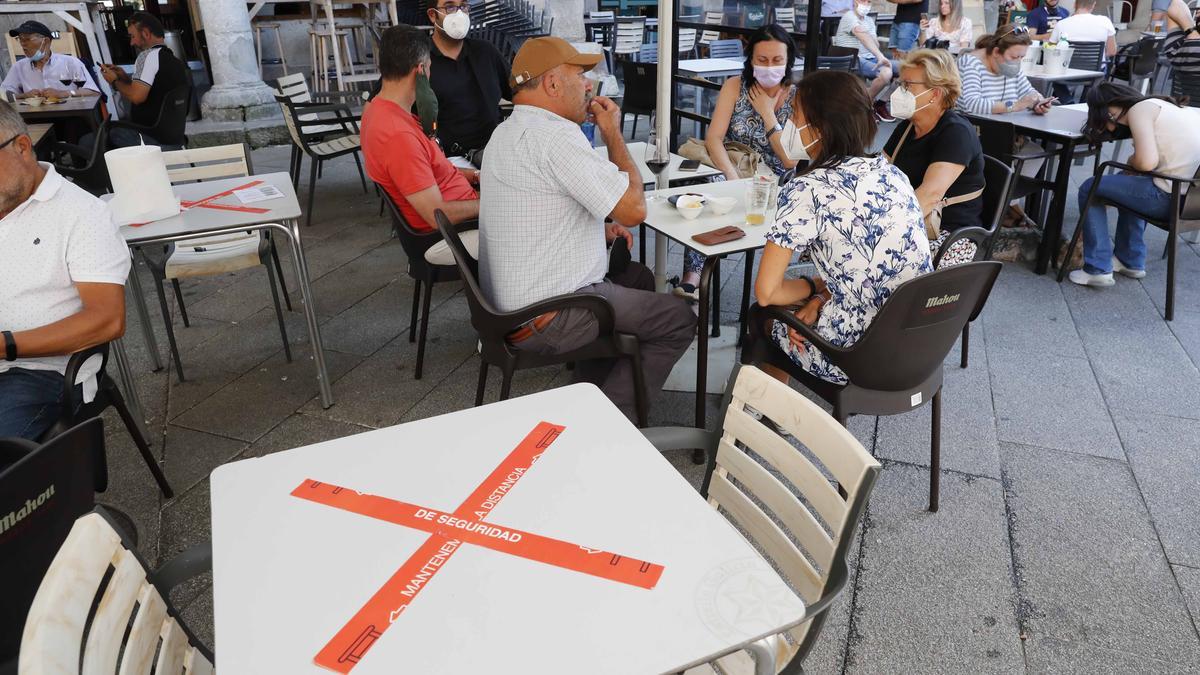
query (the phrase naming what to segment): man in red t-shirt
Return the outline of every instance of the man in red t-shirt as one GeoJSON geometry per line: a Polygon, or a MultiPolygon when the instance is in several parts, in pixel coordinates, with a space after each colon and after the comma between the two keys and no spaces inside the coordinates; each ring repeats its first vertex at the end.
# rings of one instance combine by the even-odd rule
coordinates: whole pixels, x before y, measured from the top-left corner
{"type": "MultiPolygon", "coordinates": [[[[410,112],[416,100],[418,86],[428,86],[427,78],[431,66],[429,37],[422,31],[407,25],[398,25],[383,32],[380,48],[381,91],[364,111],[360,126],[362,145],[368,175],[385,190],[413,229],[422,232],[432,231],[436,227],[434,212],[440,208],[453,223],[478,218],[479,197],[470,182],[478,183],[479,172],[473,169],[459,170],[451,164],[438,144],[424,133],[419,118],[410,112]]],[[[430,263],[454,265],[453,257],[442,241],[425,253],[430,263]]],[[[477,231],[463,232],[463,243],[472,255],[477,255],[477,231]]]]}

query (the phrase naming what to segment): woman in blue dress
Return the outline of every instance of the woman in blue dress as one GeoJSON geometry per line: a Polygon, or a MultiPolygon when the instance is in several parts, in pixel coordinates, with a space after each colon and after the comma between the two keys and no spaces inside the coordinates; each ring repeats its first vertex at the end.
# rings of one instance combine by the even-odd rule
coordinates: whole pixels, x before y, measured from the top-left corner
{"type": "MultiPolygon", "coordinates": [[[[801,306],[794,315],[835,346],[851,346],[860,339],[885,301],[903,283],[931,270],[931,257],[920,204],[906,175],[881,156],[867,154],[877,129],[865,87],[857,77],[847,72],[822,71],[806,76],[798,85],[792,116],[781,133],[783,149],[793,160],[810,159],[809,166],[782,189],[777,219],[769,231],[755,285],[757,303],[763,306],[801,306]],[[818,270],[818,278],[785,279],[785,271],[795,254],[808,255],[818,270]]],[[[769,332],[775,345],[806,371],[831,383],[845,384],[847,376],[795,332],[779,322],[772,322],[769,332]]]]}
{"type": "MultiPolygon", "coordinates": [[[[705,147],[715,168],[721,170],[727,180],[743,179],[724,147],[726,142],[737,142],[752,149],[771,172],[778,176],[795,167],[797,163],[783,156],[778,138],[785,121],[791,117],[795,90],[792,78],[796,49],[790,35],[775,23],[758,29],[748,40],[748,54],[742,74],[727,79],[719,93],[705,139],[705,147]]],[[[688,248],[685,254],[684,274],[676,291],[677,295],[694,299],[704,258],[688,248]]]]}

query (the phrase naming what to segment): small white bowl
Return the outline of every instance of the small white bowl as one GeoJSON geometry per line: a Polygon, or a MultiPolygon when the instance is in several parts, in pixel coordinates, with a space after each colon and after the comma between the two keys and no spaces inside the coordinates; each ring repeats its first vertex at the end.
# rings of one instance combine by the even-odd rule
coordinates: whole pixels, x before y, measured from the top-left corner
{"type": "Polygon", "coordinates": [[[676,209],[687,220],[696,220],[704,209],[704,201],[703,197],[695,197],[688,196],[680,197],[676,202],[676,209]]]}
{"type": "Polygon", "coordinates": [[[738,200],[733,197],[709,197],[707,201],[711,208],[714,215],[720,216],[728,214],[736,205],[738,200]]]}
{"type": "Polygon", "coordinates": [[[43,99],[40,97],[29,97],[22,100],[27,104],[34,107],[40,107],[43,103],[43,99]]]}

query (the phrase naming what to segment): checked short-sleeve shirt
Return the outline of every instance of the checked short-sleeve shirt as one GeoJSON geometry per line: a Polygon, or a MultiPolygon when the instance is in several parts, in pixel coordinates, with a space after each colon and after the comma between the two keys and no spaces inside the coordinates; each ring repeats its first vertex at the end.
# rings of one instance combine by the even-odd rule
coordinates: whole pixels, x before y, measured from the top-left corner
{"type": "Polygon", "coordinates": [[[481,174],[480,241],[480,279],[483,292],[499,311],[510,311],[602,281],[607,270],[604,218],[612,211],[628,187],[628,176],[604,157],[595,152],[577,124],[541,108],[518,104],[509,118],[498,126],[485,150],[481,174]]]}

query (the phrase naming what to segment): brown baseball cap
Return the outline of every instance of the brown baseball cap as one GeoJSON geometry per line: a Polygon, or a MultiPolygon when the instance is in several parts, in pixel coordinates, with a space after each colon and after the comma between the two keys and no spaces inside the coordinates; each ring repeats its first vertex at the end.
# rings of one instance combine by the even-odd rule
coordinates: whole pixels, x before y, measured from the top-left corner
{"type": "Polygon", "coordinates": [[[603,58],[603,54],[586,54],[578,52],[570,43],[560,37],[539,37],[527,40],[520,49],[513,60],[510,83],[514,86],[542,75],[555,67],[565,64],[583,66],[585,71],[590,70],[603,58]]]}

